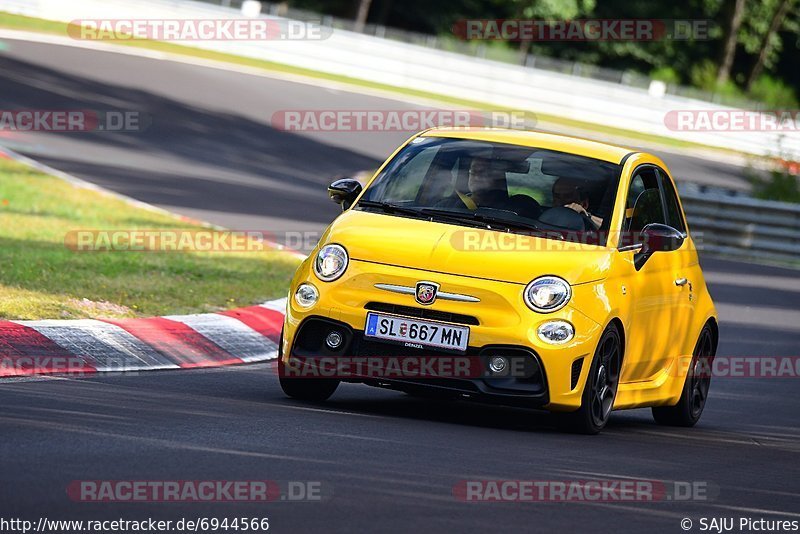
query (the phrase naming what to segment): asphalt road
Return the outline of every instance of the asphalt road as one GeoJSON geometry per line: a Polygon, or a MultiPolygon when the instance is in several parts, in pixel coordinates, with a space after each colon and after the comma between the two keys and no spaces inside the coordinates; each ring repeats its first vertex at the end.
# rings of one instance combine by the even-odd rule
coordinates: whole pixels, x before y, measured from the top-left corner
{"type": "MultiPolygon", "coordinates": [[[[602,435],[589,437],[559,434],[546,414],[456,402],[422,401],[397,393],[346,384],[323,406],[284,399],[270,364],[220,369],[1,382],[0,513],[1,518],[98,519],[269,517],[272,532],[296,532],[520,530],[550,532],[681,532],[680,519],[691,518],[697,531],[701,516],[800,520],[800,444],[798,379],[715,378],[704,417],[695,429],[670,429],[654,425],[648,410],[617,412],[602,435]],[[95,504],[70,501],[65,489],[73,480],[247,480],[320,481],[328,496],[320,502],[253,504],[95,504]],[[585,480],[591,478],[698,482],[709,487],[709,499],[686,502],[463,503],[453,497],[453,486],[465,479],[585,480]]],[[[20,134],[0,140],[53,166],[143,200],[232,227],[284,230],[319,229],[337,213],[323,192],[331,176],[372,168],[404,136],[392,134],[297,135],[271,129],[268,118],[274,110],[320,107],[401,109],[402,104],[311,86],[167,62],[11,41],[0,59],[0,96],[3,108],[110,108],[143,110],[157,119],[145,133],[20,134]]],[[[721,356],[796,356],[800,339],[800,276],[794,271],[702,258],[721,317],[721,356]]],[[[741,169],[665,154],[676,175],[725,180],[741,169]]]]}

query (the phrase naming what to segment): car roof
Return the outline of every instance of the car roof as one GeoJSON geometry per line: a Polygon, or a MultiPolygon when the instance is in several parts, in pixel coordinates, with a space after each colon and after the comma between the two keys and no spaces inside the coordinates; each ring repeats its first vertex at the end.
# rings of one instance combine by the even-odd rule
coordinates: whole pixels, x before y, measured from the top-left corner
{"type": "Polygon", "coordinates": [[[434,128],[421,133],[427,137],[441,137],[474,140],[501,143],[546,149],[578,155],[613,163],[620,164],[625,156],[636,151],[632,149],[576,137],[535,131],[492,128],[434,128]]]}

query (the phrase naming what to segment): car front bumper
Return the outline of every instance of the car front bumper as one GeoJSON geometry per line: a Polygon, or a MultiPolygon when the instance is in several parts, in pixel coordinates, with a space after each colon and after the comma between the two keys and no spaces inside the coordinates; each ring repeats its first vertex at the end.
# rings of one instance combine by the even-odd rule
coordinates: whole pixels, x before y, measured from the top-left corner
{"type": "Polygon", "coordinates": [[[284,326],[282,353],[284,367],[296,369],[299,360],[307,371],[321,361],[326,365],[340,357],[351,362],[359,358],[466,358],[472,364],[468,375],[402,376],[387,374],[364,373],[350,366],[341,379],[410,391],[425,391],[472,398],[483,401],[543,408],[555,411],[570,411],[579,408],[591,361],[603,327],[581,312],[573,301],[555,313],[541,314],[532,311],[524,304],[522,293],[525,285],[465,277],[355,260],[351,260],[348,269],[340,279],[329,283],[321,282],[311,271],[309,259],[299,267],[291,286],[284,326]],[[371,310],[420,320],[444,322],[470,327],[469,347],[463,355],[429,348],[421,349],[382,342],[364,335],[366,317],[371,310]],[[375,284],[412,287],[420,280],[430,280],[440,284],[440,291],[474,297],[479,302],[464,302],[438,299],[430,306],[420,306],[412,296],[378,289],[375,284]],[[537,329],[543,322],[565,319],[575,327],[575,338],[562,345],[547,344],[537,336],[537,329]],[[488,356],[505,355],[513,362],[521,362],[513,376],[478,375],[475,371],[477,361],[485,370],[488,356]],[[313,284],[319,291],[319,301],[310,308],[301,308],[293,298],[298,285],[304,282],[313,284]],[[344,343],[333,352],[324,344],[325,336],[334,328],[344,335],[344,343]]]}

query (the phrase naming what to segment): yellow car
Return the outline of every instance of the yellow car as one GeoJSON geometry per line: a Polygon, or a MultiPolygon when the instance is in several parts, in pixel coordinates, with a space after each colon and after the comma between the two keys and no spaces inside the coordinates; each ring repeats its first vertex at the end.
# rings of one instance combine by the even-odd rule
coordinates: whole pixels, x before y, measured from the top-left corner
{"type": "Polygon", "coordinates": [[[694,426],[703,411],[710,384],[709,370],[718,344],[718,321],[676,190],[666,165],[653,155],[593,141],[529,131],[486,129],[431,129],[412,136],[383,164],[365,186],[352,179],[336,180],[327,192],[345,210],[327,229],[314,250],[298,269],[291,283],[279,353],[280,384],[287,396],[320,402],[331,396],[341,381],[363,383],[423,395],[429,394],[550,410],[570,430],[597,434],[606,424],[612,409],[651,407],[657,423],[694,426]]]}

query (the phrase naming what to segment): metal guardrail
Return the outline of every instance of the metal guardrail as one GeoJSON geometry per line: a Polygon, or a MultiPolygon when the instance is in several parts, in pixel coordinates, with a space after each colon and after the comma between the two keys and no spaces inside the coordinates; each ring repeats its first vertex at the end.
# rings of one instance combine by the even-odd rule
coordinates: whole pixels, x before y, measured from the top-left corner
{"type": "Polygon", "coordinates": [[[690,230],[698,250],[738,257],[800,264],[800,205],[788,203],[712,194],[703,194],[680,187],[683,207],[686,214],[690,230]]]}
{"type": "MultiPolygon", "coordinates": [[[[560,73],[573,76],[604,81],[626,86],[647,89],[652,81],[651,77],[632,70],[622,70],[546,56],[527,53],[522,55],[511,47],[488,46],[485,42],[461,40],[455,36],[430,34],[389,27],[379,24],[367,23],[359,33],[367,35],[490,60],[560,73]]],[[[338,30],[358,31],[354,20],[334,16],[291,6],[285,2],[261,0],[263,13],[276,16],[299,20],[320,22],[324,26],[338,30]]],[[[721,105],[757,110],[768,109],[768,105],[740,96],[714,92],[672,83],[667,83],[666,94],[701,100],[721,105]]],[[[239,9],[244,0],[197,0],[202,2],[225,7],[239,9]]]]}

